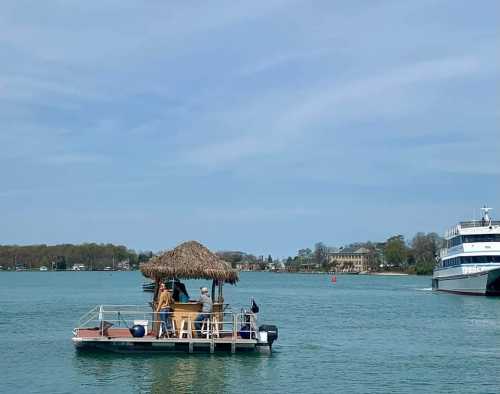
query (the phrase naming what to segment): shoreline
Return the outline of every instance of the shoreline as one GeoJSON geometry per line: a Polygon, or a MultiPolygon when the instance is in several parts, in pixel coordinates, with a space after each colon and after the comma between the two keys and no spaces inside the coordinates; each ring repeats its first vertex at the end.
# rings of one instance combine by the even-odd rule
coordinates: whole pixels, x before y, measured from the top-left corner
{"type": "Polygon", "coordinates": [[[370,273],[367,275],[382,276],[407,276],[411,275],[407,273],[395,272],[373,272],[375,273],[370,273]]]}

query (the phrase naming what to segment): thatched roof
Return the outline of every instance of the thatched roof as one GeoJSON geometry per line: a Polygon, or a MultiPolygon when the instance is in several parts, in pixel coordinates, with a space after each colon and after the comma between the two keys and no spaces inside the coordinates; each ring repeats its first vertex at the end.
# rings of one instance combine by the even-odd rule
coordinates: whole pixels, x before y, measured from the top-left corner
{"type": "Polygon", "coordinates": [[[143,275],[154,280],[161,280],[169,278],[200,279],[212,279],[227,282],[233,284],[239,280],[237,271],[231,268],[230,264],[224,261],[201,244],[195,241],[189,241],[181,244],[174,249],[166,252],[159,256],[155,256],[147,262],[140,265],[140,269],[143,275]]]}

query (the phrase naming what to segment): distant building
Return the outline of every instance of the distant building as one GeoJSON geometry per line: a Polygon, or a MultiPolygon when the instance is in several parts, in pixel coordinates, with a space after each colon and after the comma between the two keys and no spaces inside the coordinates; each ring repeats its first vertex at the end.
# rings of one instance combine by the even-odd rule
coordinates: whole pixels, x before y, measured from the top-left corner
{"type": "Polygon", "coordinates": [[[281,261],[276,261],[271,264],[268,264],[268,269],[272,270],[273,271],[285,271],[286,269],[286,268],[285,264],[281,261]]]}
{"type": "Polygon", "coordinates": [[[354,273],[365,272],[370,270],[373,257],[369,249],[363,247],[352,250],[348,249],[341,249],[337,252],[328,254],[328,262],[335,266],[335,270],[339,272],[354,273]]]}
{"type": "Polygon", "coordinates": [[[128,259],[126,260],[124,260],[117,263],[116,268],[117,270],[126,271],[130,270],[130,263],[128,259]]]}
{"type": "Polygon", "coordinates": [[[315,271],[321,268],[321,264],[311,260],[300,264],[300,267],[301,271],[315,271]]]}
{"type": "Polygon", "coordinates": [[[253,262],[242,262],[244,261],[236,263],[236,269],[240,271],[252,271],[259,270],[259,266],[257,263],[253,262]]]}

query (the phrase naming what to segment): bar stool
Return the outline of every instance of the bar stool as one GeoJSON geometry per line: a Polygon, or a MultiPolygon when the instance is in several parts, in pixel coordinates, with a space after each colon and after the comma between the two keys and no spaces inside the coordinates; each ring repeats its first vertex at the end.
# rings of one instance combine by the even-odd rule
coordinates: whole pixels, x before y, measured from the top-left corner
{"type": "Polygon", "coordinates": [[[220,338],[219,329],[219,323],[217,317],[214,316],[212,319],[212,333],[211,331],[212,337],[220,338]]]}
{"type": "Polygon", "coordinates": [[[166,332],[164,332],[163,326],[164,326],[163,322],[161,322],[159,332],[159,337],[163,337],[162,336],[164,333],[166,338],[171,338],[173,334],[175,338],[176,329],[175,320],[173,319],[171,319],[171,330],[166,330],[166,332]]]}
{"type": "Polygon", "coordinates": [[[201,335],[205,335],[208,340],[210,333],[210,318],[208,318],[203,320],[200,332],[201,335]]]}
{"type": "Polygon", "coordinates": [[[182,316],[182,318],[179,331],[179,338],[184,338],[184,335],[186,335],[186,338],[191,339],[192,337],[192,330],[190,317],[186,316],[182,316]]]}

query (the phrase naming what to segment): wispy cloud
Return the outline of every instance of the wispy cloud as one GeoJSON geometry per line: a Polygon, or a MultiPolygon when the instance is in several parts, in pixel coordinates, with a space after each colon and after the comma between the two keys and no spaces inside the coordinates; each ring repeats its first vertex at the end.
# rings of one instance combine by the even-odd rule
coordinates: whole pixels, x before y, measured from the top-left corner
{"type": "Polygon", "coordinates": [[[252,76],[271,69],[291,63],[316,59],[331,52],[331,49],[327,48],[319,48],[321,49],[308,50],[297,52],[282,53],[272,56],[257,63],[248,65],[238,71],[237,76],[244,77],[252,76]]]}
{"type": "MultiPolygon", "coordinates": [[[[498,1],[486,0],[478,7],[450,0],[409,2],[386,0],[367,3],[340,1],[314,4],[302,0],[255,2],[226,0],[203,4],[156,2],[131,2],[31,3],[5,0],[0,7],[0,171],[3,183],[0,239],[28,242],[27,227],[40,239],[47,236],[46,221],[59,216],[60,226],[51,226],[53,240],[67,239],[66,214],[72,217],[71,239],[88,238],[98,229],[104,242],[112,225],[115,237],[163,247],[162,241],[195,236],[217,244],[274,245],[276,239],[283,250],[331,233],[331,238],[360,237],[369,224],[357,225],[367,217],[378,220],[395,206],[396,214],[407,215],[405,208],[430,210],[443,197],[439,182],[447,182],[449,208],[472,203],[478,177],[484,180],[498,176],[498,95],[500,51],[498,45],[498,1]],[[76,203],[98,213],[92,216],[74,212],[76,203]],[[339,218],[349,225],[336,232],[330,225],[339,218]],[[309,232],[291,231],[291,227],[307,228],[309,232]],[[233,231],[240,222],[244,232],[233,231]]],[[[490,181],[481,191],[481,195],[498,197],[498,186],[490,181]]],[[[383,233],[379,226],[372,226],[370,238],[383,233]]],[[[435,217],[420,216],[419,227],[435,217]]]]}
{"type": "MultiPolygon", "coordinates": [[[[419,112],[420,108],[406,106],[405,101],[412,102],[415,95],[425,93],[426,83],[446,81],[452,79],[469,77],[481,72],[482,59],[474,56],[459,56],[449,58],[437,59],[411,64],[379,74],[348,81],[323,81],[308,92],[297,94],[288,106],[270,106],[261,120],[250,130],[245,125],[241,125],[242,132],[238,136],[199,146],[185,152],[182,158],[189,163],[196,164],[206,168],[219,168],[250,157],[279,153],[305,138],[311,138],[317,132],[319,124],[326,122],[332,127],[339,121],[368,119],[379,114],[399,117],[402,113],[419,112]]],[[[265,100],[269,102],[282,103],[284,99],[280,97],[265,100]]],[[[289,94],[293,96],[292,92],[287,91],[279,94],[289,94]]]]}

